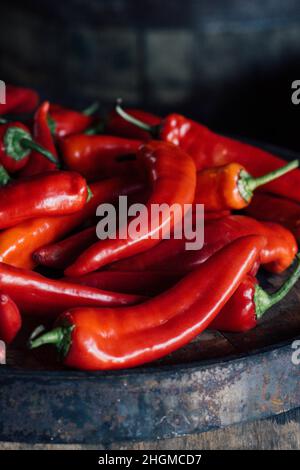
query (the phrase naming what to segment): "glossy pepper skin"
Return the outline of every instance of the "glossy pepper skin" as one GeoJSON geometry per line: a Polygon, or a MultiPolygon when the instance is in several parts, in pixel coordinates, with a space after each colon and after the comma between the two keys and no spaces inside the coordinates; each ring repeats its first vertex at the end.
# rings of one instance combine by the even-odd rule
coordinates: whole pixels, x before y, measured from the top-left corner
{"type": "Polygon", "coordinates": [[[204,245],[202,249],[193,251],[185,251],[185,239],[178,240],[173,238],[167,240],[163,240],[160,244],[148,251],[132,257],[127,260],[120,261],[110,266],[111,270],[160,270],[173,271],[185,273],[195,269],[195,267],[204,262],[216,252],[229,243],[238,238],[249,235],[260,235],[265,237],[266,241],[266,246],[261,250],[260,261],[266,269],[274,273],[281,273],[290,266],[294,259],[297,252],[297,243],[292,233],[281,225],[273,223],[263,223],[249,217],[238,215],[232,215],[204,223],[204,245]]]}
{"type": "Polygon", "coordinates": [[[280,223],[292,231],[299,243],[300,239],[300,205],[293,201],[266,193],[257,193],[251,203],[247,208],[247,214],[259,220],[261,220],[280,223]]]}
{"type": "Polygon", "coordinates": [[[121,271],[99,271],[82,276],[73,278],[65,278],[67,281],[101,289],[132,294],[137,294],[147,296],[152,296],[160,293],[169,288],[179,281],[180,276],[175,273],[172,273],[160,271],[152,271],[140,273],[136,271],[135,272],[121,271]]]}
{"type": "Polygon", "coordinates": [[[298,167],[298,159],[279,169],[257,178],[253,178],[246,170],[243,166],[237,163],[230,163],[226,165],[206,169],[197,173],[197,183],[194,202],[204,204],[207,211],[236,210],[244,208],[249,204],[253,196],[253,191],[260,186],[280,177],[284,174],[298,167]]]}
{"type": "MultiPolygon", "coordinates": [[[[258,177],[276,170],[281,167],[286,163],[284,160],[254,146],[243,143],[233,139],[215,133],[206,127],[180,114],[171,114],[161,121],[159,125],[150,126],[141,120],[137,120],[128,114],[118,105],[116,108],[117,112],[125,119],[133,123],[154,136],[178,146],[193,157],[196,166],[198,171],[207,168],[225,165],[234,162],[236,162],[244,166],[249,173],[254,177],[258,177]]],[[[300,193],[298,189],[300,185],[300,169],[295,169],[278,180],[272,181],[265,186],[265,190],[300,202],[300,193]]]]}
{"type": "Polygon", "coordinates": [[[32,255],[37,264],[57,269],[64,269],[76,259],[81,252],[97,241],[96,227],[92,226],[62,240],[52,244],[41,247],[32,255]]]}
{"type": "Polygon", "coordinates": [[[137,164],[135,155],[141,145],[141,141],[105,135],[89,135],[80,134],[66,137],[60,141],[60,147],[64,162],[67,168],[80,173],[89,181],[93,181],[127,173],[137,172],[137,164]]]}
{"type": "Polygon", "coordinates": [[[182,217],[187,210],[186,205],[193,202],[196,183],[196,170],[192,158],[171,144],[152,141],[142,147],[138,153],[138,159],[146,169],[152,188],[152,193],[146,206],[147,226],[143,226],[137,236],[131,237],[127,230],[126,238],[118,237],[118,232],[116,239],[108,239],[99,241],[83,252],[75,262],[66,271],[66,275],[77,276],[94,271],[103,266],[112,262],[144,251],[156,245],[162,237],[162,231],[168,224],[171,231],[175,220],[178,220],[178,216],[182,217]],[[166,204],[170,207],[176,204],[174,211],[164,212],[161,216],[151,217],[151,208],[153,204],[161,204],[166,204]]]}
{"type": "Polygon", "coordinates": [[[256,327],[259,320],[269,308],[284,298],[298,280],[300,275],[300,263],[298,257],[297,262],[297,266],[293,273],[281,287],[279,290],[272,294],[269,294],[260,287],[256,278],[248,274],[243,280],[235,292],[217,316],[209,326],[210,329],[215,329],[228,332],[245,332],[256,327]]]}
{"type": "Polygon", "coordinates": [[[30,341],[30,348],[51,342],[56,344],[64,358],[64,363],[69,366],[85,370],[93,370],[116,369],[134,367],[160,358],[185,345],[208,326],[235,291],[257,257],[264,243],[264,238],[252,236],[239,239],[226,247],[192,273],[187,276],[172,288],[137,307],[118,309],[76,309],[64,312],[57,321],[55,329],[30,341]],[[234,260],[228,264],[228,259],[234,260]]]}
{"type": "Polygon", "coordinates": [[[0,188],[0,229],[3,229],[14,226],[28,219],[45,216],[60,215],[67,215],[81,210],[87,202],[88,195],[88,191],[85,179],[77,173],[73,172],[58,172],[54,171],[18,180],[0,188]]]}
{"type": "Polygon", "coordinates": [[[54,318],[66,309],[82,306],[102,306],[102,307],[130,305],[145,299],[140,296],[124,294],[97,289],[90,287],[58,280],[49,279],[35,272],[18,268],[2,263],[0,263],[0,290],[11,298],[19,307],[22,313],[29,315],[37,315],[46,316],[54,318]]]}
{"type": "Polygon", "coordinates": [[[34,90],[27,88],[10,85],[6,85],[6,104],[0,104],[0,115],[13,113],[14,114],[30,113],[35,110],[38,104],[39,100],[39,96],[34,90]]]}
{"type": "Polygon", "coordinates": [[[46,160],[55,161],[55,156],[37,142],[33,140],[28,127],[19,122],[12,122],[8,123],[0,124],[0,163],[9,173],[13,173],[23,168],[28,163],[29,157],[33,149],[39,154],[40,158],[46,160]]]}
{"type": "Polygon", "coordinates": [[[22,320],[21,315],[17,306],[10,297],[0,291],[0,340],[1,340],[8,344],[14,339],[20,329],[22,325],[22,320]]]}
{"type": "MultiPolygon", "coordinates": [[[[114,110],[109,115],[107,119],[105,130],[108,134],[115,135],[126,138],[135,139],[143,141],[147,141],[151,138],[148,132],[138,128],[138,127],[125,120],[114,110]]],[[[136,109],[127,109],[126,111],[132,116],[146,123],[151,126],[156,126],[160,124],[161,118],[151,113],[136,109]]]]}
{"type": "Polygon", "coordinates": [[[62,106],[55,104],[50,104],[48,121],[53,135],[58,138],[65,137],[74,134],[78,134],[83,132],[93,124],[95,118],[91,115],[95,109],[89,108],[81,112],[66,108],[62,106]]]}
{"type": "Polygon", "coordinates": [[[54,157],[54,161],[47,160],[38,152],[34,151],[31,153],[29,161],[26,166],[22,169],[21,176],[30,176],[48,171],[57,169],[59,163],[56,149],[48,122],[49,102],[44,102],[38,108],[34,116],[34,122],[33,133],[35,141],[49,151],[54,157]]]}
{"type": "Polygon", "coordinates": [[[84,223],[90,218],[94,217],[98,205],[105,202],[113,202],[121,194],[129,194],[139,189],[139,184],[135,181],[118,178],[113,179],[97,183],[91,183],[90,188],[93,196],[84,206],[81,210],[73,214],[62,216],[44,217],[26,221],[16,226],[0,232],[0,261],[14,266],[26,269],[32,269],[36,266],[36,262],[33,258],[33,253],[40,247],[59,240],[77,227],[84,223]]]}

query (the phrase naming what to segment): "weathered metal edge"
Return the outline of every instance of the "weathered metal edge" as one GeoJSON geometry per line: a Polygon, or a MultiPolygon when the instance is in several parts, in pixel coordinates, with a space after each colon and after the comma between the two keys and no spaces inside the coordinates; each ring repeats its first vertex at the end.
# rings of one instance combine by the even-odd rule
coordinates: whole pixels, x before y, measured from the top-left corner
{"type": "Polygon", "coordinates": [[[0,368],[0,440],[36,443],[108,444],[115,442],[150,440],[201,432],[235,423],[264,418],[287,411],[300,406],[300,365],[293,364],[291,342],[274,346],[256,354],[205,363],[145,368],[113,373],[92,373],[65,371],[52,372],[15,370],[6,366],[0,368]]]}

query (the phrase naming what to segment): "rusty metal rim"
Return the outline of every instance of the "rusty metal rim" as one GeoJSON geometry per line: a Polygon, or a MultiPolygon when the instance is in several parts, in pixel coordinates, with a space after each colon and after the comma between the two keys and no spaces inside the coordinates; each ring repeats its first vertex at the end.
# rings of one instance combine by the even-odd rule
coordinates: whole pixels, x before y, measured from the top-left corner
{"type": "Polygon", "coordinates": [[[214,368],[214,367],[245,360],[246,358],[263,355],[267,353],[284,350],[288,348],[294,340],[299,340],[300,336],[287,340],[245,353],[230,355],[223,358],[218,358],[214,359],[197,361],[187,364],[183,363],[168,365],[160,365],[156,367],[152,366],[146,367],[139,367],[128,369],[122,369],[114,371],[80,371],[70,369],[58,370],[48,370],[24,369],[20,369],[4,365],[0,366],[0,375],[6,376],[10,375],[10,377],[14,376],[19,377],[24,376],[46,378],[50,377],[54,379],[70,380],[79,379],[98,379],[100,376],[108,379],[113,378],[123,378],[128,376],[160,374],[168,374],[173,371],[178,373],[190,371],[191,372],[214,368]]]}
{"type": "Polygon", "coordinates": [[[255,419],[261,419],[300,407],[300,367],[293,364],[291,358],[292,353],[291,342],[295,339],[249,354],[217,361],[208,361],[195,364],[145,368],[104,374],[95,373],[55,371],[45,372],[14,370],[5,366],[0,368],[0,440],[31,443],[100,444],[107,446],[114,442],[151,440],[197,433],[255,419]]]}

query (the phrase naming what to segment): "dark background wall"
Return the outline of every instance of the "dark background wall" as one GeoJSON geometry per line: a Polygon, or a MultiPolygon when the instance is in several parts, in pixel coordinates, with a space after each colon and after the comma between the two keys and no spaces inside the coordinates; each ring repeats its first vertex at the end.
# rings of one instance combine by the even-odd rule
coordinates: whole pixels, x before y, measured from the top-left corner
{"type": "Polygon", "coordinates": [[[141,106],[164,114],[171,110],[177,110],[190,115],[221,131],[238,134],[300,150],[299,134],[300,108],[291,104],[291,82],[300,78],[300,2],[296,0],[182,0],[68,0],[62,1],[44,0],[2,0],[0,8],[0,79],[35,87],[46,97],[79,107],[99,98],[105,109],[111,107],[116,97],[122,96],[128,105],[141,106]]]}

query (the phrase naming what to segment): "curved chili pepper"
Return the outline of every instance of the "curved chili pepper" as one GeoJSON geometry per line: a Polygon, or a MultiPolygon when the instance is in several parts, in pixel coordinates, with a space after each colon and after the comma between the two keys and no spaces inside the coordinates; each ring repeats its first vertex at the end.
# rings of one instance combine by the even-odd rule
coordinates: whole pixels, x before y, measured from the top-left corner
{"type": "Polygon", "coordinates": [[[60,138],[68,136],[73,134],[77,134],[83,132],[93,124],[94,120],[93,114],[98,108],[98,104],[94,103],[93,105],[81,112],[80,112],[57,105],[51,104],[49,110],[48,123],[50,127],[52,134],[56,137],[60,138]]]}
{"type": "Polygon", "coordinates": [[[40,247],[56,241],[60,239],[90,218],[95,216],[98,205],[104,202],[112,202],[121,194],[128,194],[135,191],[139,188],[136,181],[115,178],[105,181],[91,184],[90,187],[93,196],[85,205],[81,210],[73,214],[62,216],[45,217],[29,220],[4,231],[0,232],[0,261],[20,268],[31,269],[37,264],[32,255],[40,247]]]}
{"type": "Polygon", "coordinates": [[[195,267],[204,262],[217,251],[234,240],[243,236],[252,235],[260,235],[265,237],[267,242],[261,253],[261,257],[260,261],[267,270],[276,273],[282,272],[291,265],[297,252],[297,244],[295,239],[291,232],[279,224],[271,223],[263,223],[249,217],[236,215],[232,215],[208,222],[204,226],[204,246],[202,249],[193,251],[185,251],[186,239],[176,239],[172,238],[164,240],[158,245],[150,250],[130,258],[115,263],[109,268],[112,270],[129,270],[134,271],[153,270],[159,270],[174,271],[185,273],[195,269],[195,267]]]}
{"type": "Polygon", "coordinates": [[[186,204],[193,203],[196,181],[196,170],[192,159],[178,148],[170,144],[152,141],[142,147],[138,153],[138,158],[146,167],[153,188],[153,192],[148,201],[145,213],[148,221],[149,228],[142,226],[140,232],[136,237],[132,237],[127,232],[127,238],[123,239],[117,235],[117,239],[108,239],[97,242],[82,253],[75,262],[66,271],[66,275],[77,276],[96,270],[101,267],[112,262],[146,250],[158,244],[167,225],[172,229],[174,222],[186,212],[186,204]],[[164,211],[155,218],[150,216],[152,204],[160,205],[164,203],[169,207],[174,207],[174,211],[164,211]]]}
{"type": "Polygon", "coordinates": [[[11,113],[17,114],[28,113],[34,111],[37,106],[39,101],[39,97],[37,93],[32,89],[26,88],[10,85],[6,85],[6,104],[0,104],[0,115],[11,113]]]}
{"type": "Polygon", "coordinates": [[[176,273],[156,271],[143,272],[142,275],[138,272],[116,271],[100,271],[73,278],[65,278],[66,281],[78,284],[106,290],[148,296],[156,295],[171,287],[180,280],[180,276],[176,273]]]}
{"type": "Polygon", "coordinates": [[[60,141],[60,147],[64,162],[67,168],[77,171],[90,181],[102,179],[126,173],[130,174],[138,169],[135,155],[141,145],[141,141],[103,135],[89,135],[80,134],[66,137],[60,141]]]}
{"type": "Polygon", "coordinates": [[[211,211],[231,209],[241,209],[247,206],[250,202],[253,196],[253,191],[260,186],[278,178],[292,170],[298,167],[299,161],[295,160],[284,166],[265,175],[254,178],[247,172],[243,166],[237,163],[231,163],[221,166],[203,170],[197,173],[197,182],[194,202],[204,204],[207,211],[211,211]]]}
{"type": "Polygon", "coordinates": [[[243,280],[234,294],[209,326],[210,329],[215,329],[230,332],[245,332],[257,326],[257,322],[269,308],[276,304],[284,298],[296,283],[300,276],[300,264],[298,255],[297,266],[293,273],[275,293],[269,294],[264,290],[259,285],[255,277],[248,275],[243,280]]]}
{"type": "Polygon", "coordinates": [[[24,179],[15,181],[1,188],[0,189],[0,229],[11,227],[31,218],[56,215],[67,215],[79,211],[86,204],[88,196],[88,190],[85,179],[77,173],[73,172],[61,172],[49,172],[24,179]]]}
{"type": "Polygon", "coordinates": [[[101,306],[106,307],[130,305],[146,299],[144,297],[107,291],[60,280],[52,280],[32,271],[21,269],[0,262],[0,290],[9,296],[18,306],[23,314],[47,316],[54,318],[66,309],[83,306],[101,306]]]}
{"type": "Polygon", "coordinates": [[[251,216],[261,220],[275,222],[277,222],[283,225],[292,231],[298,241],[300,241],[300,205],[293,201],[266,193],[260,193],[255,195],[251,203],[247,209],[247,213],[251,216]]]}
{"type": "MultiPolygon", "coordinates": [[[[57,269],[64,269],[74,261],[82,251],[90,246],[97,241],[96,227],[90,227],[82,231],[60,241],[40,248],[32,255],[37,264],[57,269]]],[[[212,220],[229,215],[228,210],[223,212],[211,212],[205,220],[212,220]]]]}
{"type": "Polygon", "coordinates": [[[4,124],[0,124],[0,164],[9,172],[13,173],[23,168],[28,163],[29,157],[32,153],[32,149],[38,155],[41,160],[52,165],[54,164],[50,162],[56,162],[55,153],[57,151],[51,152],[54,150],[42,146],[43,142],[34,141],[27,126],[19,122],[12,122],[4,124]]]}
{"type": "Polygon", "coordinates": [[[221,250],[196,270],[188,275],[172,288],[156,297],[136,307],[117,309],[74,309],[63,313],[56,322],[56,329],[30,340],[30,347],[34,348],[49,343],[55,344],[64,358],[64,363],[71,367],[87,370],[115,369],[133,367],[158,359],[185,345],[208,326],[235,291],[257,257],[264,243],[264,238],[253,236],[239,239],[221,250]]]}
{"type": "Polygon", "coordinates": [[[81,252],[97,241],[96,229],[95,225],[55,243],[41,247],[36,251],[34,252],[33,257],[37,264],[57,269],[63,269],[70,265],[78,256],[81,252]]]}
{"type": "Polygon", "coordinates": [[[46,149],[54,158],[47,160],[37,151],[33,151],[30,156],[28,164],[22,169],[21,176],[30,176],[44,172],[49,170],[53,170],[57,168],[59,164],[56,148],[53,139],[48,123],[49,102],[43,102],[37,110],[34,117],[34,130],[33,132],[35,141],[46,149]]]}
{"type": "Polygon", "coordinates": [[[0,339],[6,343],[10,343],[15,337],[20,329],[22,325],[22,319],[19,310],[17,306],[10,297],[0,291],[0,339]]]}
{"type": "MultiPolygon", "coordinates": [[[[214,133],[206,127],[179,114],[171,114],[161,121],[159,125],[150,126],[142,121],[131,116],[120,107],[119,103],[116,107],[116,111],[126,120],[155,136],[179,146],[186,152],[193,157],[197,170],[223,165],[234,162],[241,163],[253,177],[258,177],[276,170],[286,164],[284,160],[254,146],[214,133]]],[[[266,190],[274,193],[300,202],[300,193],[298,189],[300,185],[300,170],[296,169],[283,176],[278,180],[270,182],[265,186],[266,190]]]]}
{"type": "MultiPolygon", "coordinates": [[[[135,125],[129,122],[124,119],[114,110],[108,116],[105,129],[108,134],[116,135],[121,137],[146,141],[150,140],[149,132],[143,130],[139,128],[135,125]]],[[[150,126],[156,126],[160,124],[161,118],[155,115],[141,110],[135,109],[127,109],[126,111],[132,116],[142,121],[150,126]]]]}

